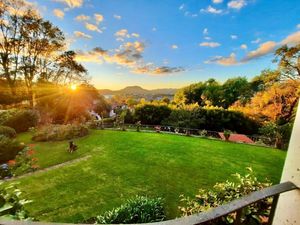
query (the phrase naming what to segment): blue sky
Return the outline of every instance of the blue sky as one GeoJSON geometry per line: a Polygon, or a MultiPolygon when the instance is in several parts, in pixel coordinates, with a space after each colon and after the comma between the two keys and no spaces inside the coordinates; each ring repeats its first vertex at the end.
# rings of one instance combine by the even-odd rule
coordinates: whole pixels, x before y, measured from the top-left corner
{"type": "Polygon", "coordinates": [[[118,89],[130,85],[137,85],[151,89],[158,88],[181,87],[191,83],[205,80],[212,77],[222,82],[231,77],[244,76],[250,78],[258,74],[263,69],[277,67],[272,62],[274,50],[283,44],[294,45],[300,42],[300,0],[190,0],[186,1],[180,0],[46,0],[36,1],[32,0],[38,7],[43,17],[51,21],[65,32],[69,48],[77,51],[79,61],[87,68],[92,79],[92,83],[98,88],[118,89]]]}

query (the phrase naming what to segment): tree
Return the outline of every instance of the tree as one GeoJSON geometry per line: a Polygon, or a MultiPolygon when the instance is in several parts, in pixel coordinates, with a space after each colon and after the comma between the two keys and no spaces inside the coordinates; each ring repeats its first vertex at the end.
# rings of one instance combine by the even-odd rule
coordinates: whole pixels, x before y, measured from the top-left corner
{"type": "Polygon", "coordinates": [[[245,77],[235,77],[237,78],[228,79],[222,86],[223,97],[222,102],[221,104],[223,108],[227,108],[231,105],[236,101],[239,100],[242,102],[247,102],[251,97],[252,93],[250,87],[250,85],[245,77]]]}
{"type": "Polygon", "coordinates": [[[19,69],[21,57],[21,53],[24,49],[22,32],[20,31],[24,30],[24,24],[22,20],[23,16],[27,14],[31,13],[27,5],[24,1],[20,0],[2,0],[0,3],[0,67],[0,76],[5,78],[10,88],[11,94],[14,95],[16,94],[16,82],[20,75],[19,73],[19,69]]]}
{"type": "Polygon", "coordinates": [[[274,70],[266,69],[262,71],[261,71],[260,75],[256,76],[251,80],[250,84],[253,91],[255,93],[259,91],[262,91],[273,85],[275,83],[280,81],[280,77],[281,75],[279,70],[274,70]]]}
{"type": "Polygon", "coordinates": [[[299,81],[295,81],[289,80],[291,81],[280,82],[282,83],[276,83],[264,91],[258,92],[255,94],[249,103],[245,105],[245,107],[237,105],[232,106],[231,109],[240,111],[253,118],[257,120],[262,122],[266,120],[275,122],[281,120],[285,121],[282,123],[287,123],[293,119],[293,115],[297,102],[299,98],[299,81]]]}
{"type": "Polygon", "coordinates": [[[211,106],[209,105],[216,106],[221,106],[222,98],[222,87],[216,80],[211,78],[204,83],[206,87],[205,88],[201,96],[201,97],[205,104],[206,105],[211,106]]]}
{"type": "Polygon", "coordinates": [[[281,72],[281,75],[285,78],[294,80],[296,79],[300,79],[300,44],[297,45],[292,47],[287,47],[289,46],[285,45],[276,50],[275,55],[276,56],[274,62],[278,62],[278,65],[281,72]]]}
{"type": "Polygon", "coordinates": [[[0,21],[0,75],[5,78],[10,88],[12,95],[16,95],[16,84],[18,79],[23,80],[27,90],[31,106],[34,104],[34,85],[37,80],[51,81],[62,84],[73,82],[81,82],[86,80],[86,69],[80,64],[75,61],[75,52],[71,51],[64,52],[65,48],[65,37],[61,30],[48,21],[40,17],[36,11],[26,1],[20,0],[1,0],[0,21]]]}

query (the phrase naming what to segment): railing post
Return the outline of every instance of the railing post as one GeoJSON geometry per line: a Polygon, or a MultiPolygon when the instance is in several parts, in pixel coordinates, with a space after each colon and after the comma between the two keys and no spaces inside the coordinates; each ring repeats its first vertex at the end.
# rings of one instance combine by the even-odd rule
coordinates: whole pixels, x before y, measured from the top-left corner
{"type": "Polygon", "coordinates": [[[268,221],[268,225],[272,225],[273,221],[276,208],[279,197],[279,194],[278,194],[274,196],[273,199],[270,213],[268,221]]]}
{"type": "Polygon", "coordinates": [[[243,209],[242,207],[241,209],[237,210],[236,213],[236,217],[234,223],[234,225],[240,225],[241,224],[241,220],[243,209]]]}

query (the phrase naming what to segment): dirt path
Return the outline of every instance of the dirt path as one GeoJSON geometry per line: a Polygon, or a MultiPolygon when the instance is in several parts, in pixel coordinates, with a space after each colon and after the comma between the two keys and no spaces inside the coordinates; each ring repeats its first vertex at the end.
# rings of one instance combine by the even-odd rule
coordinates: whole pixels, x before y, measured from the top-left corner
{"type": "Polygon", "coordinates": [[[32,172],[21,175],[16,177],[11,177],[13,178],[6,180],[9,181],[16,180],[20,178],[27,177],[32,175],[41,173],[52,170],[59,168],[76,163],[82,161],[89,159],[91,156],[92,155],[88,155],[86,156],[72,160],[62,163],[42,169],[32,172]]]}

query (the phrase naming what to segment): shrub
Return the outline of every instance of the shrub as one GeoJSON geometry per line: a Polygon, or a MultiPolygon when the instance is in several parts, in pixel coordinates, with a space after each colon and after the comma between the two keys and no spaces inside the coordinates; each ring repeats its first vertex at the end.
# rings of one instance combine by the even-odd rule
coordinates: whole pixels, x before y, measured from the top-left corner
{"type": "Polygon", "coordinates": [[[69,124],[67,125],[52,125],[46,126],[40,129],[33,135],[32,140],[37,141],[56,141],[69,140],[75,138],[82,137],[88,135],[89,131],[89,130],[86,126],[82,125],[69,124]]]}
{"type": "Polygon", "coordinates": [[[129,200],[124,204],[119,207],[112,210],[106,212],[102,215],[95,218],[95,222],[102,224],[119,224],[124,223],[122,224],[135,223],[147,223],[163,221],[165,219],[165,215],[163,206],[161,198],[154,198],[152,199],[147,197],[141,196],[137,196],[134,198],[129,200]]]}
{"type": "Polygon", "coordinates": [[[23,110],[19,111],[12,116],[9,117],[3,124],[3,125],[8,126],[14,128],[17,133],[24,132],[28,131],[29,128],[34,127],[37,125],[39,118],[39,117],[36,111],[32,110],[23,110]]]}
{"type": "Polygon", "coordinates": [[[20,143],[13,139],[11,139],[3,135],[0,135],[0,163],[4,163],[15,158],[19,151],[20,152],[24,147],[24,145],[20,144],[20,143]]]}
{"type": "Polygon", "coordinates": [[[241,113],[233,111],[221,109],[211,109],[199,108],[195,108],[191,110],[182,109],[178,109],[172,110],[171,114],[162,121],[162,125],[169,125],[175,127],[181,128],[202,129],[214,131],[222,131],[226,129],[239,133],[248,134],[253,134],[257,133],[259,125],[253,120],[247,117],[241,113]]]}
{"type": "Polygon", "coordinates": [[[102,120],[103,124],[114,124],[114,123],[116,119],[117,118],[103,118],[102,120]]]}
{"type": "Polygon", "coordinates": [[[147,105],[143,105],[137,106],[137,108],[135,110],[135,117],[136,121],[141,121],[142,124],[153,125],[160,125],[162,121],[170,116],[172,110],[167,106],[165,105],[157,105],[145,104],[147,105]]]}
{"type": "Polygon", "coordinates": [[[16,109],[11,109],[9,110],[1,110],[0,113],[0,125],[2,125],[10,118],[16,114],[18,110],[16,109]]]}
{"type": "Polygon", "coordinates": [[[7,220],[12,220],[10,219],[17,220],[30,220],[33,218],[29,218],[28,214],[24,207],[24,205],[30,203],[31,201],[24,199],[23,199],[19,196],[23,193],[12,184],[7,185],[3,185],[5,184],[0,182],[0,219],[7,220]]]}
{"type": "Polygon", "coordinates": [[[37,164],[37,158],[34,157],[35,152],[33,149],[32,145],[26,147],[21,151],[18,154],[15,159],[8,162],[10,171],[11,172],[13,176],[17,176],[30,172],[32,172],[38,169],[39,167],[37,164]]]}
{"type": "MultiPolygon", "coordinates": [[[[234,174],[235,180],[233,181],[227,181],[223,183],[218,183],[214,186],[212,190],[206,190],[200,189],[198,194],[192,199],[187,197],[181,196],[181,200],[182,204],[179,208],[183,216],[186,216],[205,211],[209,210],[208,209],[223,205],[236,199],[249,194],[255,191],[259,190],[272,185],[269,183],[263,183],[257,180],[257,178],[255,177],[251,168],[247,168],[250,172],[244,176],[238,174],[234,174]]],[[[253,204],[244,208],[242,218],[243,224],[262,224],[262,220],[268,216],[270,212],[270,207],[272,202],[269,198],[253,204]]],[[[214,224],[230,224],[234,222],[235,216],[235,212],[225,217],[216,220],[214,224]]]]}
{"type": "Polygon", "coordinates": [[[13,128],[5,126],[0,126],[0,135],[7,136],[5,137],[11,138],[15,138],[16,136],[16,132],[13,128]]]}

